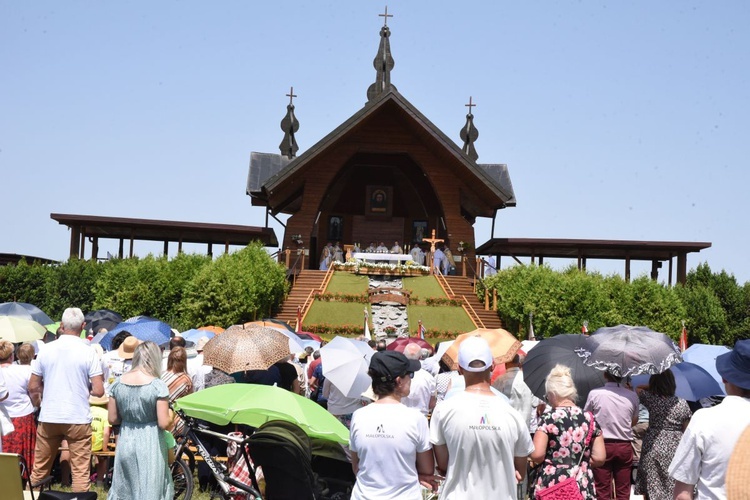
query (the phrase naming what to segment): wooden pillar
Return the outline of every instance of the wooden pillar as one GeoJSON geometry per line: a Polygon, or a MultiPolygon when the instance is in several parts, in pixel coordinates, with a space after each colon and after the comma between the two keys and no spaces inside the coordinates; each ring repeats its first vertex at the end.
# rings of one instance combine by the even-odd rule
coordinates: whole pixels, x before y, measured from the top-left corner
{"type": "Polygon", "coordinates": [[[168,256],[168,251],[169,241],[167,240],[164,241],[163,252],[164,256],[168,256]]]}
{"type": "Polygon", "coordinates": [[[225,246],[224,253],[227,254],[228,254],[229,250],[229,242],[227,242],[229,241],[225,242],[225,246]]]}
{"type": "Polygon", "coordinates": [[[124,255],[124,240],[123,238],[119,238],[118,254],[118,258],[121,259],[123,259],[124,255]]]}
{"type": "Polygon", "coordinates": [[[81,230],[80,239],[81,244],[80,245],[79,258],[84,260],[85,256],[85,244],[86,238],[85,234],[86,232],[86,228],[82,226],[81,230]]]}
{"type": "Polygon", "coordinates": [[[133,258],[134,252],[134,236],[132,231],[131,230],[130,244],[129,253],[129,257],[132,258],[133,258]]]}
{"type": "Polygon", "coordinates": [[[70,258],[78,258],[80,250],[80,236],[81,232],[79,226],[71,226],[70,253],[70,258]]]}
{"type": "Polygon", "coordinates": [[[213,252],[212,243],[208,243],[207,246],[207,254],[209,257],[213,257],[213,252]]]}
{"type": "Polygon", "coordinates": [[[540,267],[543,266],[543,262],[544,258],[545,257],[541,256],[539,258],[539,265],[540,267]]]}
{"type": "Polygon", "coordinates": [[[587,259],[586,257],[582,257],[581,260],[581,269],[582,271],[586,271],[587,263],[587,259]]]}
{"type": "Polygon", "coordinates": [[[485,288],[485,295],[484,306],[485,310],[489,310],[489,290],[485,288]]]}
{"type": "Polygon", "coordinates": [[[98,252],[99,248],[98,241],[98,237],[94,235],[92,243],[92,260],[97,262],[98,258],[98,252]]]}
{"type": "Polygon", "coordinates": [[[668,279],[668,283],[670,287],[672,285],[673,269],[673,256],[670,256],[669,261],[668,279]]]}
{"type": "Polygon", "coordinates": [[[466,255],[464,254],[462,254],[462,276],[465,277],[467,276],[466,269],[466,255]]]}
{"type": "Polygon", "coordinates": [[[286,249],[285,251],[284,249],[285,257],[285,265],[286,269],[289,269],[290,265],[291,251],[290,249],[286,249]]]}
{"type": "Polygon", "coordinates": [[[661,266],[661,263],[657,260],[652,260],[652,264],[650,276],[653,281],[658,281],[658,271],[661,266]]]}
{"type": "Polygon", "coordinates": [[[630,282],[631,269],[630,264],[631,264],[631,260],[629,255],[627,255],[625,261],[625,279],[626,283],[630,282]]]}
{"type": "Polygon", "coordinates": [[[684,284],[686,283],[687,269],[687,253],[681,253],[677,255],[677,274],[676,279],[677,283],[684,284]]]}
{"type": "Polygon", "coordinates": [[[181,236],[180,239],[178,241],[178,254],[181,254],[183,251],[183,241],[181,236]]]}
{"type": "Polygon", "coordinates": [[[497,290],[495,289],[493,289],[493,303],[492,310],[496,311],[497,309],[497,290]]]}

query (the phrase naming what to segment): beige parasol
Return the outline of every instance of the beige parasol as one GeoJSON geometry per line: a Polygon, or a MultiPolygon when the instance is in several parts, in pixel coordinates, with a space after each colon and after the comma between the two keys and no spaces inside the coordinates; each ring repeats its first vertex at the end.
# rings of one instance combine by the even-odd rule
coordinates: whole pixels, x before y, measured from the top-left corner
{"type": "Polygon", "coordinates": [[[486,339],[492,351],[493,357],[496,364],[510,362],[521,347],[521,342],[509,332],[503,329],[495,329],[479,328],[473,331],[459,335],[443,356],[442,359],[452,370],[458,369],[458,353],[461,342],[467,338],[474,336],[479,336],[486,339]]]}
{"type": "Polygon", "coordinates": [[[288,338],[276,330],[270,328],[253,326],[234,325],[225,330],[222,334],[212,338],[204,347],[204,364],[208,365],[230,374],[248,370],[265,370],[275,363],[283,360],[290,355],[288,338]]]}

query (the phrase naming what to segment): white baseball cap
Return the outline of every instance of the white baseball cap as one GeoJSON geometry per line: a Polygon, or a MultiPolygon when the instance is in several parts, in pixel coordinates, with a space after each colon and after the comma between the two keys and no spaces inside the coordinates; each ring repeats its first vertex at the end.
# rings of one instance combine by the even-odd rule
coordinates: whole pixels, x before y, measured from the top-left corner
{"type": "Polygon", "coordinates": [[[471,372],[482,372],[492,368],[493,358],[492,353],[488,343],[484,338],[477,336],[466,338],[462,341],[459,347],[458,358],[458,364],[463,370],[471,372]],[[484,365],[480,367],[473,367],[469,365],[475,361],[481,361],[484,365]]]}

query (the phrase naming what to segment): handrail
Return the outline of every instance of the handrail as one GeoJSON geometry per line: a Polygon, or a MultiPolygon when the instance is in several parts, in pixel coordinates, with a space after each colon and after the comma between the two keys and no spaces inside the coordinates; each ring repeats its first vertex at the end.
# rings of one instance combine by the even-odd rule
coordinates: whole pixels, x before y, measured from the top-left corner
{"type": "Polygon", "coordinates": [[[476,312],[473,307],[468,300],[465,295],[462,295],[463,304],[462,305],[463,308],[467,313],[474,324],[476,328],[486,328],[483,322],[476,312]]]}
{"type": "Polygon", "coordinates": [[[316,289],[312,289],[308,295],[305,301],[301,307],[301,323],[303,323],[310,308],[315,297],[316,296],[321,293],[324,293],[332,277],[334,270],[334,266],[333,262],[331,262],[320,286],[316,289]]]}
{"type": "Polygon", "coordinates": [[[448,283],[444,275],[437,273],[434,275],[444,292],[449,298],[454,299],[456,295],[448,283]]]}

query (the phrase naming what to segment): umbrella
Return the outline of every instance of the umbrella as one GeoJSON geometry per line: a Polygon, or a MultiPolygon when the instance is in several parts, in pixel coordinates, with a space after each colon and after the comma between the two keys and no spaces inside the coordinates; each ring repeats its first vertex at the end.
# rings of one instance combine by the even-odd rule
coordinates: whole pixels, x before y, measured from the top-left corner
{"type": "Polygon", "coordinates": [[[159,345],[169,341],[171,336],[171,328],[169,324],[146,317],[142,317],[143,319],[131,322],[126,321],[121,323],[102,337],[99,342],[103,349],[110,350],[113,337],[122,331],[127,331],[137,338],[142,341],[151,341],[159,345]]]}
{"type": "Polygon", "coordinates": [[[208,331],[212,332],[217,335],[222,334],[225,330],[225,329],[221,327],[212,325],[206,325],[208,326],[203,326],[198,328],[198,330],[208,331]]]}
{"type": "Polygon", "coordinates": [[[547,376],[555,365],[561,364],[570,368],[572,378],[578,393],[578,401],[581,406],[585,405],[590,390],[603,386],[605,382],[603,372],[585,364],[585,360],[575,352],[586,342],[586,336],[581,334],[562,334],[542,340],[529,351],[522,365],[524,381],[536,397],[543,399],[546,395],[545,381],[547,376]]]}
{"type": "Polygon", "coordinates": [[[722,394],[725,394],[723,381],[716,368],[716,359],[719,355],[730,352],[730,349],[724,346],[705,344],[693,344],[682,353],[683,361],[690,362],[699,365],[712,375],[722,389],[722,394]]]}
{"type": "Polygon", "coordinates": [[[94,334],[98,333],[100,329],[104,328],[109,331],[117,327],[119,323],[123,322],[122,316],[116,312],[108,309],[100,309],[88,312],[85,316],[85,320],[87,329],[94,334]]]}
{"type": "MultiPolygon", "coordinates": [[[[61,321],[60,321],[44,325],[48,333],[56,335],[57,331],[61,326],[61,321]]],[[[84,339],[87,337],[87,330],[85,329],[81,331],[80,337],[84,339]]]]}
{"type": "MultiPolygon", "coordinates": [[[[709,372],[696,364],[688,362],[683,362],[672,365],[669,369],[673,374],[675,379],[676,385],[675,395],[688,401],[697,401],[702,398],[724,394],[726,393],[709,372]]],[[[631,382],[633,387],[648,384],[650,375],[644,374],[633,377],[631,382]]]]}
{"type": "Polygon", "coordinates": [[[495,363],[505,363],[512,360],[522,345],[511,333],[503,329],[494,329],[480,328],[473,331],[458,336],[455,341],[446,352],[442,359],[450,368],[454,370],[458,368],[458,351],[462,341],[472,336],[479,336],[487,340],[491,348],[495,363]]]}
{"type": "Polygon", "coordinates": [[[251,327],[247,328],[242,325],[233,325],[223,333],[211,339],[204,347],[204,364],[211,366],[227,373],[233,373],[252,370],[266,370],[272,365],[287,358],[290,354],[288,338],[276,330],[263,327],[251,327]]]}
{"type": "Polygon", "coordinates": [[[8,302],[0,304],[0,316],[11,316],[34,321],[42,325],[53,324],[53,320],[40,309],[36,306],[32,304],[19,302],[8,302]]]}
{"type": "Polygon", "coordinates": [[[402,337],[395,340],[388,344],[387,350],[394,350],[403,353],[406,346],[410,344],[416,344],[420,346],[420,348],[424,348],[428,349],[431,356],[434,352],[434,347],[424,340],[418,337],[402,337]]]}
{"type": "Polygon", "coordinates": [[[288,338],[288,347],[291,353],[299,353],[303,351],[305,347],[295,333],[289,331],[281,326],[275,325],[273,323],[257,322],[249,322],[242,325],[246,328],[265,328],[277,331],[288,338]]]}
{"type": "Polygon", "coordinates": [[[366,342],[338,336],[320,349],[323,370],[323,374],[337,389],[349,398],[357,398],[370,387],[371,381],[368,372],[370,359],[374,352],[366,342]]]}
{"type": "Polygon", "coordinates": [[[614,375],[624,377],[646,373],[653,374],[662,372],[674,364],[682,361],[680,351],[671,339],[666,335],[641,326],[618,325],[614,327],[603,327],[596,330],[586,341],[584,346],[576,352],[586,359],[586,364],[604,371],[608,371],[614,375]]]}
{"type": "Polygon", "coordinates": [[[181,333],[180,335],[187,341],[195,343],[202,337],[207,337],[210,339],[214,337],[215,333],[211,331],[196,329],[192,329],[181,333]]]}
{"type": "Polygon", "coordinates": [[[43,338],[46,332],[45,327],[35,321],[12,316],[0,316],[0,339],[9,341],[12,343],[18,343],[38,340],[43,338]]]}
{"type": "Polygon", "coordinates": [[[217,425],[242,424],[257,427],[270,420],[284,420],[294,423],[302,428],[309,437],[334,441],[343,444],[348,444],[349,433],[346,427],[321,406],[311,400],[277,387],[252,384],[226,384],[205,389],[178,399],[174,403],[175,408],[184,411],[188,416],[208,421],[217,425]]]}

